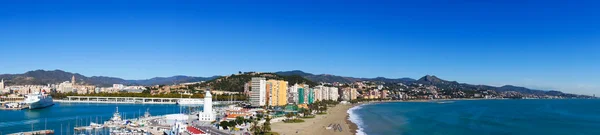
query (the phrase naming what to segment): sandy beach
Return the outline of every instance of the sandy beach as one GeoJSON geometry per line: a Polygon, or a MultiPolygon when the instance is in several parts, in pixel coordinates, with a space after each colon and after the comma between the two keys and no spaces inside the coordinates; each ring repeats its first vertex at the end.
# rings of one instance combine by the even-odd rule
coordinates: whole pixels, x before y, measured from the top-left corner
{"type": "Polygon", "coordinates": [[[277,132],[281,135],[345,135],[356,134],[357,125],[356,125],[348,120],[349,115],[346,111],[357,105],[348,105],[340,104],[330,109],[329,108],[326,115],[318,115],[314,118],[310,119],[302,119],[306,121],[302,123],[286,123],[280,122],[272,124],[272,131],[277,132]],[[324,128],[331,124],[339,124],[342,128],[342,132],[336,131],[332,129],[328,129],[324,128]]]}

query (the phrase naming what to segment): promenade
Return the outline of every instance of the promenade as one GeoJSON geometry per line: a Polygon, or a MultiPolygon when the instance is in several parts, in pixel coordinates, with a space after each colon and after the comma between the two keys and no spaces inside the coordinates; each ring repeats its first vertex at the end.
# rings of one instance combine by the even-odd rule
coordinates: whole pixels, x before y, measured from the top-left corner
{"type": "MultiPolygon", "coordinates": [[[[53,100],[54,102],[69,103],[107,103],[116,104],[114,103],[121,104],[177,104],[177,102],[181,99],[189,99],[187,98],[166,98],[144,97],[107,97],[87,96],[67,96],[67,98],[63,100],[53,100]]],[[[212,104],[218,105],[221,104],[232,104],[242,102],[240,101],[216,101],[212,104]]],[[[202,100],[198,103],[203,104],[204,104],[202,100]]]]}

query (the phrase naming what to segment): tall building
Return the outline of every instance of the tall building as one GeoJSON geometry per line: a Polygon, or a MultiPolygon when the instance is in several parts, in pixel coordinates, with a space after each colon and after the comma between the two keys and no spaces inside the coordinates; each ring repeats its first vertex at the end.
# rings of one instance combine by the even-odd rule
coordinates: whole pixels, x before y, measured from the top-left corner
{"type": "Polygon", "coordinates": [[[71,82],[74,87],[76,84],[75,80],[75,76],[73,74],[71,82]]]}
{"type": "Polygon", "coordinates": [[[327,92],[329,92],[328,99],[330,100],[337,101],[339,98],[339,89],[336,87],[328,87],[329,91],[327,92]]]}
{"type": "Polygon", "coordinates": [[[309,91],[307,95],[309,96],[307,96],[308,98],[308,104],[311,104],[315,102],[315,93],[313,88],[309,88],[309,91]]]}
{"type": "Polygon", "coordinates": [[[198,114],[199,118],[199,121],[215,121],[216,117],[214,113],[213,114],[212,103],[212,94],[207,89],[204,99],[204,103],[203,108],[204,110],[198,114]]]}
{"type": "Polygon", "coordinates": [[[298,88],[298,104],[303,104],[307,103],[305,101],[305,96],[304,92],[305,94],[305,89],[303,88],[298,88]]]}
{"type": "Polygon", "coordinates": [[[266,78],[262,77],[253,77],[251,81],[251,87],[250,102],[252,106],[265,106],[266,104],[266,78]]]}
{"type": "Polygon", "coordinates": [[[4,85],[4,80],[2,79],[0,83],[0,90],[4,90],[5,86],[4,85]]]}
{"type": "Polygon", "coordinates": [[[315,99],[316,101],[331,100],[337,101],[339,97],[339,89],[336,87],[329,87],[321,85],[320,86],[316,86],[314,89],[315,95],[315,99]]]}
{"type": "Polygon", "coordinates": [[[287,100],[288,99],[287,95],[288,87],[288,83],[287,81],[279,80],[268,80],[266,83],[266,89],[267,97],[266,95],[267,103],[270,106],[283,106],[287,104],[288,103],[287,100]]]}

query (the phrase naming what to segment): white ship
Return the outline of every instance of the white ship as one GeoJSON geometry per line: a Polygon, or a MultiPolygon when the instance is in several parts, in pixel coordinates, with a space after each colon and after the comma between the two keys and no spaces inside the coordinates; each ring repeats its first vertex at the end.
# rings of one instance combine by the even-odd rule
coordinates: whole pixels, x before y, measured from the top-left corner
{"type": "Polygon", "coordinates": [[[33,94],[26,95],[26,97],[23,103],[24,103],[29,106],[29,109],[36,109],[48,107],[54,105],[53,101],[52,96],[49,95],[45,93],[45,91],[40,92],[37,92],[33,94]]]}

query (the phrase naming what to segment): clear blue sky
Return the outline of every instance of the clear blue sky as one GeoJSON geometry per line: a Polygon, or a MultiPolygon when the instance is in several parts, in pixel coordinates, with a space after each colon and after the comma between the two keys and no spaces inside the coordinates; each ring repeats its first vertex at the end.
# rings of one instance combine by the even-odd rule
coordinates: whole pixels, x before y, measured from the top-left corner
{"type": "Polygon", "coordinates": [[[129,79],[143,79],[158,76],[186,75],[197,76],[227,75],[241,71],[272,71],[301,70],[312,73],[359,77],[418,78],[427,74],[432,74],[444,79],[468,83],[498,86],[508,84],[544,89],[553,89],[582,94],[600,94],[600,3],[596,0],[566,1],[542,0],[498,0],[480,1],[476,0],[452,1],[436,0],[346,1],[222,1],[218,3],[203,1],[122,1],[80,1],[36,1],[0,1],[0,73],[20,73],[37,69],[58,69],[90,76],[111,76],[129,79]]]}

